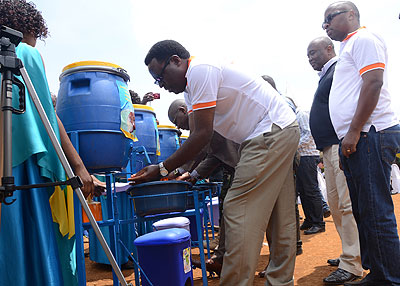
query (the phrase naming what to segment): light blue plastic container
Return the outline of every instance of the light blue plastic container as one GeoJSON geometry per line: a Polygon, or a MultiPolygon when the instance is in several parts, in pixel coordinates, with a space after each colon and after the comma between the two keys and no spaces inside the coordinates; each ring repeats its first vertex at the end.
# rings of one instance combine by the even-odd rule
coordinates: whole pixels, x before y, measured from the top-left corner
{"type": "Polygon", "coordinates": [[[85,61],[71,64],[65,67],[60,77],[60,87],[57,100],[56,111],[73,143],[75,137],[79,143],[75,146],[87,169],[92,172],[121,170],[127,165],[132,149],[133,141],[125,136],[120,129],[121,125],[121,107],[120,94],[121,88],[127,88],[128,74],[121,67],[108,63],[93,61],[85,61]]]}
{"type": "Polygon", "coordinates": [[[180,147],[179,138],[180,133],[178,129],[173,126],[165,125],[158,125],[158,129],[160,141],[160,154],[159,161],[161,162],[168,158],[170,156],[180,147]]]}

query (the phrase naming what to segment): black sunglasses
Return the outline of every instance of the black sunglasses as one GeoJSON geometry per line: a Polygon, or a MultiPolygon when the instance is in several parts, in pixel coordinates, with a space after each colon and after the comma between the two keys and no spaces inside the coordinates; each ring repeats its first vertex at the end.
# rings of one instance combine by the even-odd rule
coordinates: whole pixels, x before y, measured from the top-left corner
{"type": "Polygon", "coordinates": [[[344,10],[346,11],[341,11],[332,13],[327,16],[322,24],[322,28],[325,29],[325,25],[330,24],[333,19],[334,18],[339,15],[350,11],[351,10],[344,10]]]}
{"type": "Polygon", "coordinates": [[[171,59],[173,56],[170,56],[167,60],[162,69],[160,73],[156,78],[155,76],[155,80],[154,84],[158,85],[160,86],[163,80],[163,75],[166,68],[169,64],[171,59]]]}

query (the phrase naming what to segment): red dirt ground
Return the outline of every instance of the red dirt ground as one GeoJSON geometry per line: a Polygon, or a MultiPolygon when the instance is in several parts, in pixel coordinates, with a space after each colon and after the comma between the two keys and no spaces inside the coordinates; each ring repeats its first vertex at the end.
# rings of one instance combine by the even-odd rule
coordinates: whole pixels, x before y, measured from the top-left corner
{"type": "MultiPolygon", "coordinates": [[[[339,237],[335,229],[332,217],[325,219],[326,223],[326,232],[313,235],[302,235],[303,247],[303,254],[297,256],[294,276],[295,278],[295,285],[302,286],[316,286],[323,285],[322,279],[335,269],[335,267],[329,266],[326,262],[327,259],[336,258],[341,254],[341,245],[339,237]]],[[[94,286],[98,286],[113,285],[112,278],[111,267],[92,262],[87,257],[85,261],[86,265],[87,285],[94,286]]],[[[263,246],[255,275],[254,286],[263,286],[265,283],[265,278],[259,278],[257,274],[264,269],[268,260],[269,251],[267,246],[263,246]]],[[[398,224],[398,230],[400,234],[400,194],[392,196],[395,206],[395,211],[398,224]]],[[[201,272],[200,268],[193,271],[194,279],[194,285],[198,286],[202,285],[201,272]]],[[[122,270],[126,280],[134,285],[134,277],[133,270],[122,270]]],[[[216,277],[212,278],[208,278],[208,285],[215,286],[219,284],[219,278],[216,277]]],[[[193,257],[198,253],[198,249],[193,249],[193,257]]],[[[84,247],[89,247],[86,243],[84,247]]]]}

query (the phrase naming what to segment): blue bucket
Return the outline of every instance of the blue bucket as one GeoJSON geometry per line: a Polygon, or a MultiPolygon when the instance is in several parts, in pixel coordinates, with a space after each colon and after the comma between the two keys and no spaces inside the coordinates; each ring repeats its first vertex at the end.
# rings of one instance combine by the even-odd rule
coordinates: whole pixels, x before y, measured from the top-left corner
{"type": "Polygon", "coordinates": [[[65,67],[60,77],[60,87],[57,100],[56,111],[74,145],[88,170],[92,172],[120,170],[127,165],[132,149],[133,141],[125,136],[121,130],[121,110],[120,91],[127,88],[128,74],[123,69],[113,64],[94,61],[86,61],[72,64],[65,67]]]}
{"type": "MultiPolygon", "coordinates": [[[[180,286],[193,285],[193,277],[191,265],[190,237],[190,233],[186,230],[179,228],[173,228],[149,233],[137,238],[134,243],[137,248],[139,263],[147,277],[154,286],[180,286]]],[[[144,275],[142,275],[142,286],[150,285],[144,275]]]]}
{"type": "Polygon", "coordinates": [[[180,146],[179,141],[179,137],[180,133],[178,129],[173,126],[163,125],[159,125],[158,127],[160,142],[160,153],[159,161],[163,161],[173,154],[180,146]]]}

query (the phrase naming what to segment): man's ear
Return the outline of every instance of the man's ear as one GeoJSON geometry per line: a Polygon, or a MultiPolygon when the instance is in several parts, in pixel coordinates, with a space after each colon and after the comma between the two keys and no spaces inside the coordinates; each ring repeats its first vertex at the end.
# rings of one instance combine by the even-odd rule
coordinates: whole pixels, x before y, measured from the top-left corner
{"type": "Polygon", "coordinates": [[[348,18],[350,21],[356,19],[356,16],[354,11],[352,10],[350,10],[348,14],[348,17],[350,18],[348,18]]]}
{"type": "Polygon", "coordinates": [[[181,111],[185,114],[187,114],[187,108],[183,107],[185,106],[180,106],[178,109],[178,111],[181,111]]]}
{"type": "Polygon", "coordinates": [[[171,58],[172,62],[176,64],[178,66],[180,66],[183,62],[181,58],[177,55],[173,55],[171,58]]]}

